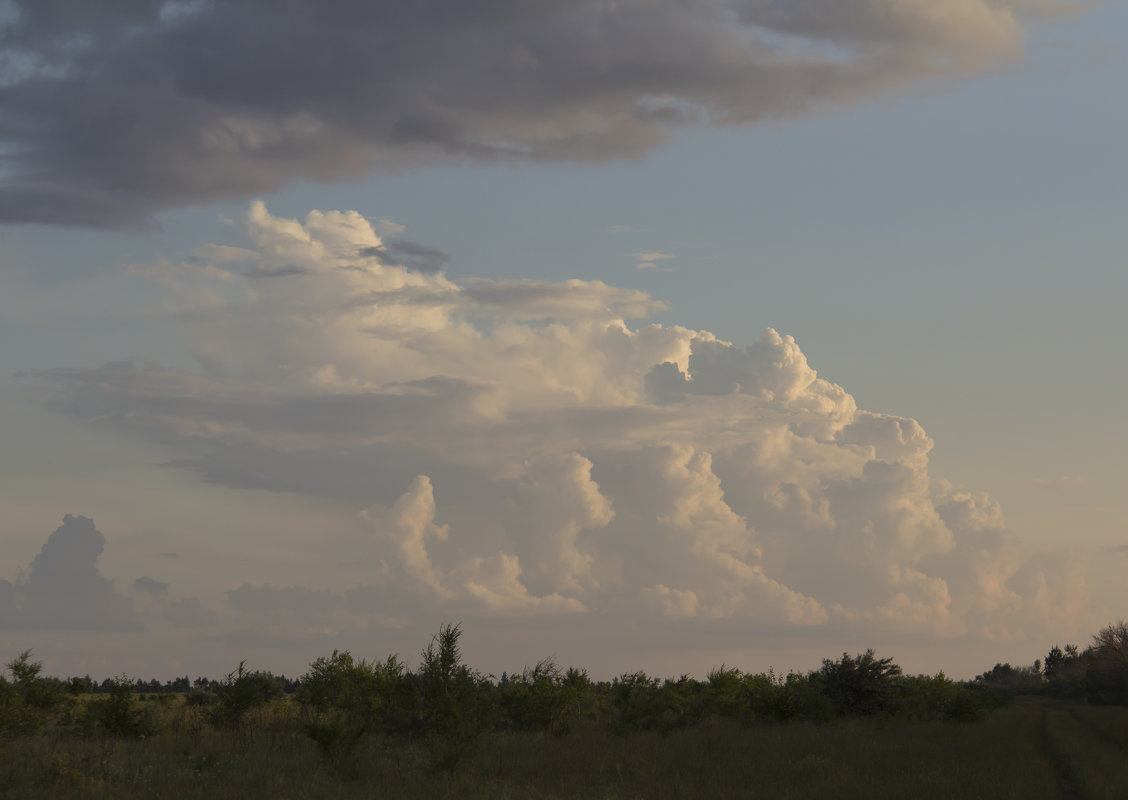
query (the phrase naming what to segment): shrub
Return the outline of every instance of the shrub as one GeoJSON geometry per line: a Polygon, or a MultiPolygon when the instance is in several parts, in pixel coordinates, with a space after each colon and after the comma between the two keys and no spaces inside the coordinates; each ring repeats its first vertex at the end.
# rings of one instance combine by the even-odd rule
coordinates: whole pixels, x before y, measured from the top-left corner
{"type": "Polygon", "coordinates": [[[1036,693],[1042,690],[1043,684],[1041,669],[1030,666],[1014,667],[1008,663],[1002,664],[997,663],[991,670],[976,677],[975,682],[979,685],[1014,694],[1036,693]]]}
{"type": "Polygon", "coordinates": [[[611,686],[612,703],[616,714],[615,727],[620,733],[641,729],[653,729],[665,732],[697,721],[703,716],[706,706],[705,694],[700,684],[684,675],[678,680],[650,678],[643,672],[624,674],[613,680],[611,686]]]}
{"type": "Polygon", "coordinates": [[[526,667],[520,675],[512,677],[497,687],[497,701],[509,726],[517,729],[530,730],[550,730],[559,734],[571,730],[581,701],[591,688],[591,682],[585,670],[570,668],[566,672],[560,669],[552,658],[545,658],[531,668],[526,667]]]}
{"type": "Polygon", "coordinates": [[[414,686],[403,665],[396,656],[389,656],[383,663],[356,659],[347,651],[334,650],[332,655],[315,660],[300,681],[297,696],[300,703],[310,711],[303,723],[303,729],[307,736],[316,742],[326,756],[339,763],[348,760],[365,734],[372,730],[405,731],[412,727],[415,704],[414,686]]]}
{"type": "Polygon", "coordinates": [[[460,642],[462,632],[459,625],[444,625],[421,654],[422,662],[416,677],[420,695],[420,712],[423,725],[430,732],[459,739],[475,738],[481,730],[485,717],[483,690],[483,680],[480,675],[463,663],[460,642]]]}
{"type": "Polygon", "coordinates": [[[136,702],[134,683],[124,675],[112,680],[112,687],[108,697],[91,700],[86,704],[84,721],[88,735],[98,728],[114,736],[133,738],[143,737],[156,732],[157,726],[153,708],[140,708],[136,702]]]}
{"type": "MultiPolygon", "coordinates": [[[[749,698],[744,676],[738,668],[728,668],[724,664],[708,673],[705,689],[705,704],[710,712],[737,719],[747,719],[751,713],[749,698]]],[[[749,680],[755,676],[748,676],[749,680]]]]}
{"type": "Polygon", "coordinates": [[[963,721],[967,722],[981,719],[991,701],[984,692],[971,689],[967,685],[955,682],[941,672],[934,676],[923,675],[903,678],[900,684],[897,701],[897,714],[914,719],[933,719],[963,721]]]}
{"type": "Polygon", "coordinates": [[[282,695],[284,686],[281,680],[264,671],[246,671],[244,661],[239,663],[236,670],[226,675],[224,679],[213,684],[214,702],[210,715],[213,724],[229,727],[237,727],[241,725],[246,713],[253,709],[264,705],[274,698],[282,695]]]}
{"type": "Polygon", "coordinates": [[[12,678],[10,682],[0,674],[0,732],[29,734],[43,726],[48,720],[52,712],[68,700],[66,684],[58,679],[41,677],[42,663],[32,660],[30,650],[25,650],[5,665],[12,678]]]}
{"type": "Polygon", "coordinates": [[[840,716],[869,716],[888,712],[894,708],[897,679],[901,674],[901,668],[892,662],[892,658],[878,659],[872,649],[853,657],[845,652],[839,661],[824,660],[819,675],[823,692],[840,716]]]}

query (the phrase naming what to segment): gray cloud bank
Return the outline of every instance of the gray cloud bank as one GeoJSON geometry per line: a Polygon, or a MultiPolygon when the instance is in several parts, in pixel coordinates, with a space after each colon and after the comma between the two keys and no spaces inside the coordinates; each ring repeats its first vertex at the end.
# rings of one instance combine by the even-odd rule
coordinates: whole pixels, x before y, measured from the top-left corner
{"type": "MultiPolygon", "coordinates": [[[[293,180],[348,180],[369,170],[441,157],[484,159],[600,160],[642,154],[680,124],[739,124],[795,116],[901,89],[925,79],[977,72],[1020,50],[1023,14],[1074,6],[1071,0],[577,0],[554,2],[434,0],[331,0],[283,3],[263,0],[13,0],[19,15],[0,28],[0,221],[104,226],[137,222],[164,208],[272,191],[293,180]]],[[[435,253],[418,253],[423,270],[435,268],[435,253]]]]}
{"type": "Polygon", "coordinates": [[[412,619],[478,616],[614,619],[638,627],[692,622],[764,629],[878,631],[905,636],[1011,639],[1075,624],[1088,606],[1084,576],[1067,562],[1027,555],[993,500],[930,475],[931,440],[915,420],[861,410],[846,389],[819,378],[794,340],[771,329],[743,348],[696,329],[624,322],[659,305],[648,295],[592,281],[451,281],[443,274],[394,265],[368,221],[355,212],[312,212],[303,220],[278,218],[255,202],[246,217],[251,249],[200,248],[197,258],[155,269],[176,301],[199,368],[195,372],[123,363],[42,373],[35,379],[50,405],[65,414],[164,444],[178,455],[171,463],[224,486],[300,493],[351,511],[356,535],[332,535],[325,558],[370,566],[353,586],[243,587],[228,593],[228,604],[249,629],[320,632],[361,624],[407,625],[412,619]],[[246,269],[278,276],[251,280],[246,269]]]}
{"type": "MultiPolygon", "coordinates": [[[[60,630],[129,631],[144,629],[143,620],[136,612],[130,599],[116,590],[112,582],[100,573],[97,564],[105,545],[105,538],[90,518],[66,515],[62,525],[52,533],[40,552],[31,563],[28,576],[13,583],[0,579],[0,628],[18,628],[60,630]]],[[[149,579],[140,579],[147,591],[158,588],[158,583],[149,579]]]]}

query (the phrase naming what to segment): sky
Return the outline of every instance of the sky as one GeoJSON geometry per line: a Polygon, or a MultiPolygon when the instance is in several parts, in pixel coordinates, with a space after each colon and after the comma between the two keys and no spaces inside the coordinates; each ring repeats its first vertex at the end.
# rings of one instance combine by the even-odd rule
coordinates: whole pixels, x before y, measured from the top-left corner
{"type": "Polygon", "coordinates": [[[30,648],[51,674],[220,677],[240,663],[294,676],[335,648],[372,658],[398,652],[412,663],[442,623],[462,623],[467,661],[485,672],[515,671],[548,655],[605,679],[626,671],[703,675],[722,663],[752,671],[818,668],[822,658],[873,647],[910,671],[971,677],[998,662],[1026,663],[1126,616],[1128,551],[1123,364],[1128,106],[1119,101],[1128,64],[1128,7],[1056,0],[662,0],[296,2],[124,0],[5,0],[0,18],[0,660],[30,648]]]}

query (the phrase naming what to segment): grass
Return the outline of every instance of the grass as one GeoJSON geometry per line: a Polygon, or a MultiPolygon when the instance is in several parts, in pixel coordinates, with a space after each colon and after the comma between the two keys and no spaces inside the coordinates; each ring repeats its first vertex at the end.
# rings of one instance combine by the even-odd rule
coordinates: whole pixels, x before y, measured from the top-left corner
{"type": "Polygon", "coordinates": [[[1046,704],[1043,713],[1044,734],[1049,754],[1055,759],[1068,782],[1072,795],[1085,800],[1121,800],[1128,797],[1128,711],[1123,708],[1097,707],[1057,704],[1046,704]]]}
{"type": "Polygon", "coordinates": [[[75,798],[292,798],[589,798],[593,800],[657,800],[681,798],[835,798],[914,798],[1114,798],[1128,798],[1128,709],[1083,707],[1035,698],[1022,698],[980,723],[861,719],[822,724],[801,723],[746,725],[716,718],[665,734],[650,731],[619,735],[602,728],[558,734],[489,732],[467,746],[427,739],[399,741],[367,736],[353,753],[329,758],[301,732],[291,703],[257,709],[240,730],[217,730],[206,723],[198,708],[166,704],[161,732],[143,739],[122,739],[54,730],[4,741],[0,766],[0,798],[75,798]]]}

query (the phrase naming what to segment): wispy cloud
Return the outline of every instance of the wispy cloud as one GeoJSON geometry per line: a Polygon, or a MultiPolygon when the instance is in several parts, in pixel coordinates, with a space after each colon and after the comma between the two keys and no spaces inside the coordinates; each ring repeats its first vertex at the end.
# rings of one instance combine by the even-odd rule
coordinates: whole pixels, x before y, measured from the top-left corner
{"type": "MultiPolygon", "coordinates": [[[[362,248],[361,255],[376,258],[382,265],[399,265],[424,273],[435,273],[441,271],[449,260],[449,256],[439,249],[403,239],[394,239],[379,245],[362,248]]],[[[404,230],[403,226],[398,226],[399,230],[404,230]]]]}
{"type": "Polygon", "coordinates": [[[676,255],[655,251],[647,251],[628,254],[628,257],[635,259],[634,269],[639,270],[672,271],[672,267],[659,267],[657,262],[675,259],[676,255]]]}

